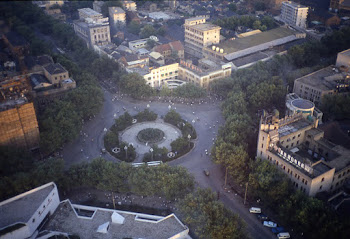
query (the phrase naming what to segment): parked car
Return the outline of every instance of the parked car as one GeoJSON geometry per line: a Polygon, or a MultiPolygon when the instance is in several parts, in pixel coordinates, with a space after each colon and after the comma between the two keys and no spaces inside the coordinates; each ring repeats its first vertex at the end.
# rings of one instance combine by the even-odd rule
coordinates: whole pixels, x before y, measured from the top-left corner
{"type": "Polygon", "coordinates": [[[271,228],[271,231],[275,234],[277,234],[285,231],[286,230],[282,227],[274,227],[276,228],[271,228]]]}
{"type": "Polygon", "coordinates": [[[209,176],[210,175],[209,170],[205,169],[204,171],[203,169],[203,173],[207,176],[209,176]]]}
{"type": "Polygon", "coordinates": [[[277,227],[277,224],[275,222],[269,221],[264,221],[263,224],[264,226],[269,227],[277,227]]]}
{"type": "Polygon", "coordinates": [[[268,216],[264,214],[258,214],[257,217],[258,219],[263,221],[268,220],[268,216]]]}
{"type": "Polygon", "coordinates": [[[287,232],[281,232],[283,233],[279,233],[277,236],[278,239],[285,239],[290,238],[290,234],[287,232]]]}
{"type": "Polygon", "coordinates": [[[249,210],[250,213],[261,213],[261,208],[253,207],[252,206],[249,210]]]}

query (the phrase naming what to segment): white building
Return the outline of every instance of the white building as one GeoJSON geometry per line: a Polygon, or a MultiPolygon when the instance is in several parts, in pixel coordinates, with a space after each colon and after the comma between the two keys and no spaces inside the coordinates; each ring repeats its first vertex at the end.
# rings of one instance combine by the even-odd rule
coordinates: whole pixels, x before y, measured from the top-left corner
{"type": "Polygon", "coordinates": [[[282,3],[281,12],[281,20],[290,25],[295,26],[302,28],[306,28],[306,21],[308,13],[308,7],[299,4],[291,1],[287,1],[282,3]]]}
{"type": "Polygon", "coordinates": [[[70,235],[76,235],[80,238],[94,238],[98,239],[117,238],[143,238],[162,239],[166,238],[173,239],[190,239],[188,227],[177,218],[175,214],[171,214],[167,216],[161,216],[95,207],[73,204],[68,199],[60,202],[56,185],[52,182],[7,200],[0,203],[0,239],[21,239],[28,238],[33,239],[66,238],[70,235]]]}
{"type": "Polygon", "coordinates": [[[40,224],[46,219],[54,213],[60,202],[56,185],[52,182],[23,193],[0,203],[0,239],[28,238],[31,237],[36,238],[35,234],[40,224]]]}

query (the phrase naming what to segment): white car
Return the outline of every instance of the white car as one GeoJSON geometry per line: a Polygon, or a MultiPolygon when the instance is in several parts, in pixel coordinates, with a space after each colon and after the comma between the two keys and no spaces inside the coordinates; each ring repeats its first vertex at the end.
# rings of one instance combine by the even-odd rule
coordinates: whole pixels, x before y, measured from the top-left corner
{"type": "Polygon", "coordinates": [[[271,221],[265,221],[264,220],[263,225],[267,227],[271,227],[272,228],[273,227],[277,227],[277,223],[275,223],[271,221]]]}

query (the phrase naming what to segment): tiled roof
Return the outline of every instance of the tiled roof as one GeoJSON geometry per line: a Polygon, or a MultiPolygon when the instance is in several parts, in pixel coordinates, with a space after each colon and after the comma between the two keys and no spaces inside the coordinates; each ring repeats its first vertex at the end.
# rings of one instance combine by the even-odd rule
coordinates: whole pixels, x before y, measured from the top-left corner
{"type": "Polygon", "coordinates": [[[68,71],[59,63],[54,63],[44,66],[45,70],[51,74],[51,75],[54,74],[58,74],[63,73],[68,71]]]}
{"type": "Polygon", "coordinates": [[[175,42],[170,42],[169,44],[173,51],[183,51],[184,49],[184,48],[181,42],[179,41],[173,41],[175,42]]]}

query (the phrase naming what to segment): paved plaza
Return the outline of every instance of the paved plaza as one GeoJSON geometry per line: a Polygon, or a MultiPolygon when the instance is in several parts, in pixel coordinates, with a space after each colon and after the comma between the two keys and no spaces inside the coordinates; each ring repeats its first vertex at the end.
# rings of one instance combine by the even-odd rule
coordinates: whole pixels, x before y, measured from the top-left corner
{"type": "Polygon", "coordinates": [[[132,143],[136,150],[137,154],[141,155],[146,153],[150,151],[151,145],[140,142],[137,138],[139,132],[144,129],[151,128],[155,128],[164,131],[164,138],[161,142],[156,143],[160,148],[165,147],[171,152],[171,145],[170,147],[171,142],[175,140],[182,135],[181,131],[176,127],[170,124],[166,123],[165,124],[162,120],[158,120],[153,122],[144,122],[135,124],[131,126],[122,132],[120,136],[121,140],[129,144],[132,143]]]}

